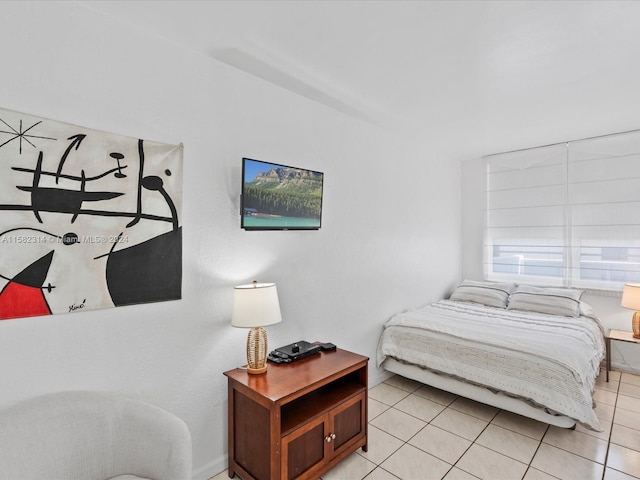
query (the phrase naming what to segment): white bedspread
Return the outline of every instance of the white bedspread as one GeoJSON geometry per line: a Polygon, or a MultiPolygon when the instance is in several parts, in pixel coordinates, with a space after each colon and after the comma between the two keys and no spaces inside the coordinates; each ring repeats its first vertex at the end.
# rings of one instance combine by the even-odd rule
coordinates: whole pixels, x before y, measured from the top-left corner
{"type": "Polygon", "coordinates": [[[443,300],[436,303],[396,315],[386,323],[378,346],[377,359],[378,367],[388,355],[398,360],[418,365],[527,400],[552,412],[565,415],[595,430],[601,429],[593,408],[592,394],[605,349],[603,330],[597,317],[565,317],[488,307],[472,303],[443,300]]]}

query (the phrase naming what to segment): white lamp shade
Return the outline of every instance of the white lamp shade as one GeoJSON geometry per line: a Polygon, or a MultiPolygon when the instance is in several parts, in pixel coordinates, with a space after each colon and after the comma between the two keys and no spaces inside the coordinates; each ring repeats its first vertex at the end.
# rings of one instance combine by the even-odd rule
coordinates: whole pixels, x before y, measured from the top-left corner
{"type": "Polygon", "coordinates": [[[640,311],[640,285],[634,284],[626,284],[624,287],[621,303],[621,306],[633,310],[640,311]]]}
{"type": "Polygon", "coordinates": [[[243,285],[234,287],[234,295],[232,319],[232,326],[247,328],[263,327],[281,322],[281,315],[276,285],[272,283],[253,283],[255,284],[243,285]]]}

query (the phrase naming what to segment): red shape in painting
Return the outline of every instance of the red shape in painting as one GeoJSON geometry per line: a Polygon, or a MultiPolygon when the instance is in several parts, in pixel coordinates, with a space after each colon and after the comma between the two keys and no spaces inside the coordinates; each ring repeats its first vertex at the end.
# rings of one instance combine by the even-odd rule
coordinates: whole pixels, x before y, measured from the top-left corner
{"type": "MultiPolygon", "coordinates": [[[[18,274],[4,287],[0,293],[0,320],[43,315],[50,315],[51,311],[42,290],[42,286],[46,278],[52,259],[54,251],[42,257],[31,264],[18,274]]],[[[49,291],[54,287],[48,286],[49,291]]]]}

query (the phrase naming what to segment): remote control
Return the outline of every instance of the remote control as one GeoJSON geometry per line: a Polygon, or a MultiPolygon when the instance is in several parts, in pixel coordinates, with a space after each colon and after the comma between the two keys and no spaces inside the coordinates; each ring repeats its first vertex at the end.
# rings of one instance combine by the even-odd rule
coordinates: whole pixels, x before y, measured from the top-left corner
{"type": "Polygon", "coordinates": [[[292,360],[285,355],[279,355],[275,353],[277,352],[271,352],[267,357],[268,360],[274,363],[280,364],[281,363],[290,363],[291,361],[292,360]]]}

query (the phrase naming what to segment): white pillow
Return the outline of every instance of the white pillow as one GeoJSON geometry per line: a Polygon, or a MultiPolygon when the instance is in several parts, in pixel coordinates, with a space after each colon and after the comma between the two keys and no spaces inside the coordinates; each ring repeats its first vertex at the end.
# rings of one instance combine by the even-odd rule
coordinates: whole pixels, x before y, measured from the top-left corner
{"type": "Polygon", "coordinates": [[[472,302],[494,307],[505,308],[507,304],[511,291],[517,286],[512,283],[501,283],[477,281],[464,280],[456,289],[450,297],[450,300],[459,301],[472,302]]]}
{"type": "Polygon", "coordinates": [[[557,288],[535,287],[520,284],[510,296],[507,310],[518,310],[529,311],[553,315],[577,317],[580,316],[580,299],[584,292],[580,290],[557,288]]]}

